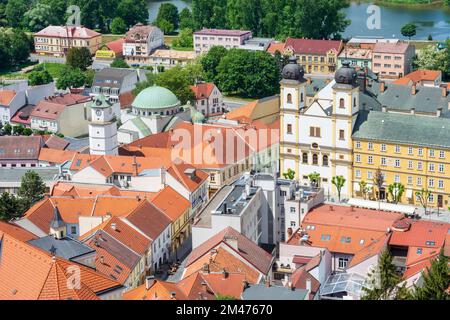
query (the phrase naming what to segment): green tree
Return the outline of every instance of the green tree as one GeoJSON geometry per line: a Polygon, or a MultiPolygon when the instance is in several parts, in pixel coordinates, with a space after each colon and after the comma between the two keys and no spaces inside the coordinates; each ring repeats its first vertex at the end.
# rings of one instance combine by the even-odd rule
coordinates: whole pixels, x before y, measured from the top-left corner
{"type": "Polygon", "coordinates": [[[388,192],[391,197],[393,202],[396,204],[401,201],[401,198],[405,190],[405,188],[403,184],[395,182],[395,183],[389,185],[388,188],[388,192]]]}
{"type": "Polygon", "coordinates": [[[129,68],[129,65],[124,61],[125,60],[121,58],[117,58],[111,63],[110,67],[115,68],[129,68]]]}
{"type": "Polygon", "coordinates": [[[308,179],[310,180],[310,183],[312,187],[318,188],[320,184],[320,173],[314,172],[308,175],[308,179]]]}
{"type": "Polygon", "coordinates": [[[266,52],[260,51],[251,51],[240,49],[231,49],[221,60],[217,68],[217,74],[215,80],[220,90],[225,93],[235,95],[246,98],[262,98],[276,94],[279,90],[280,71],[278,67],[277,62],[273,56],[266,52]]]}
{"type": "Polygon", "coordinates": [[[360,190],[363,195],[364,199],[367,199],[368,194],[372,191],[372,187],[368,186],[367,182],[366,182],[363,180],[359,182],[359,184],[360,190]]]}
{"type": "Polygon", "coordinates": [[[424,214],[427,214],[427,211],[429,199],[432,193],[430,190],[423,188],[421,190],[416,192],[416,196],[419,200],[421,204],[424,209],[424,214]]]}
{"type": "Polygon", "coordinates": [[[360,298],[363,300],[390,300],[395,298],[397,287],[401,280],[401,277],[396,273],[395,268],[392,262],[392,256],[386,248],[381,254],[378,261],[378,265],[369,273],[368,278],[368,286],[362,288],[363,296],[360,298]]]}
{"type": "Polygon", "coordinates": [[[338,197],[339,203],[341,200],[341,192],[344,185],[346,181],[346,179],[342,176],[335,176],[333,177],[332,178],[332,183],[336,188],[338,193],[338,197]]]}
{"type": "Polygon", "coordinates": [[[154,85],[157,76],[156,75],[152,73],[147,73],[146,76],[147,80],[145,81],[138,82],[132,92],[134,96],[136,96],[143,90],[149,87],[154,85]]]}
{"type": "Polygon", "coordinates": [[[29,30],[34,32],[39,31],[50,25],[54,25],[58,24],[58,18],[54,14],[53,8],[48,4],[37,2],[32,8],[25,13],[23,18],[24,26],[28,28],[29,30]]]}
{"type": "Polygon", "coordinates": [[[161,30],[165,35],[170,34],[174,32],[175,30],[175,28],[173,24],[167,20],[165,19],[160,19],[156,24],[161,30]]]}
{"type": "Polygon", "coordinates": [[[27,61],[32,48],[32,40],[27,34],[20,30],[16,29],[8,29],[0,28],[0,69],[11,69],[12,67],[16,67],[23,63],[27,61]]]}
{"type": "Polygon", "coordinates": [[[0,194],[0,220],[7,221],[17,218],[21,217],[23,213],[22,205],[22,201],[17,197],[7,192],[4,192],[0,194]]]}
{"type": "Polygon", "coordinates": [[[86,74],[84,73],[79,69],[75,69],[68,67],[67,66],[58,78],[56,82],[56,87],[61,90],[64,90],[72,88],[77,88],[81,87],[85,85],[87,81],[86,74]]]}
{"type": "Polygon", "coordinates": [[[416,35],[417,30],[417,26],[413,23],[408,23],[401,27],[401,33],[404,37],[408,37],[410,41],[411,37],[412,37],[416,35]]]}
{"type": "Polygon", "coordinates": [[[191,29],[183,29],[179,32],[179,36],[173,40],[172,45],[176,48],[193,48],[193,30],[191,29]]]}
{"type": "Polygon", "coordinates": [[[52,14],[53,16],[56,20],[55,24],[60,25],[61,25],[65,24],[66,20],[66,13],[68,5],[68,1],[66,0],[39,0],[39,3],[47,5],[52,9],[52,14]]]}
{"type": "Polygon", "coordinates": [[[13,135],[19,136],[24,134],[23,133],[23,132],[25,128],[23,125],[17,125],[13,127],[13,135]]]}
{"type": "MultiPolygon", "coordinates": [[[[99,29],[104,32],[107,32],[109,29],[109,25],[114,17],[119,16],[125,19],[119,12],[119,0],[71,0],[70,4],[74,4],[80,7],[81,13],[81,23],[85,26],[92,29],[99,29]]],[[[142,0],[134,0],[136,4],[142,0]]]]}
{"type": "Polygon", "coordinates": [[[3,126],[3,131],[5,134],[6,135],[11,135],[12,131],[12,126],[8,123],[3,126]]]}
{"type": "Polygon", "coordinates": [[[218,73],[217,69],[223,57],[228,53],[227,49],[222,46],[213,46],[205,55],[201,57],[200,63],[202,64],[203,69],[205,73],[205,77],[206,81],[212,82],[216,82],[216,77],[218,73]]]}
{"type": "Polygon", "coordinates": [[[233,296],[227,295],[223,295],[219,294],[216,296],[216,300],[238,300],[233,296]]]}
{"type": "MultiPolygon", "coordinates": [[[[421,54],[415,58],[414,62],[414,66],[416,69],[439,70],[445,75],[450,76],[450,49],[437,50],[436,46],[432,45],[426,47],[421,50],[421,54]]],[[[450,42],[447,43],[450,44],[450,42]]]]}
{"type": "Polygon", "coordinates": [[[283,173],[284,180],[285,179],[294,180],[295,176],[295,171],[290,168],[286,171],[288,172],[283,173]]]}
{"type": "Polygon", "coordinates": [[[124,20],[120,17],[116,17],[112,20],[111,27],[111,32],[114,34],[124,34],[127,30],[127,26],[124,20]]]}
{"type": "Polygon", "coordinates": [[[121,0],[117,8],[117,12],[116,16],[121,17],[125,22],[128,27],[132,26],[139,22],[142,23],[146,23],[148,19],[148,14],[147,1],[143,0],[121,0]]]}
{"type": "Polygon", "coordinates": [[[162,3],[159,8],[156,20],[156,25],[161,28],[159,24],[163,21],[166,21],[172,24],[175,31],[179,26],[179,16],[178,9],[174,4],[170,3],[162,3]]]}
{"type": "Polygon", "coordinates": [[[26,174],[22,177],[21,184],[19,189],[18,194],[22,199],[24,204],[24,210],[27,210],[33,205],[37,202],[43,199],[46,188],[45,184],[39,174],[34,171],[30,170],[25,173],[26,174]]]}
{"type": "Polygon", "coordinates": [[[8,3],[6,4],[5,11],[5,15],[9,25],[10,26],[14,28],[17,28],[21,26],[21,20],[24,15],[28,10],[29,9],[29,5],[28,1],[24,0],[8,0],[8,3]]]}
{"type": "Polygon", "coordinates": [[[49,72],[47,70],[43,70],[41,71],[32,71],[28,76],[29,85],[32,86],[42,85],[50,83],[54,80],[53,79],[49,72]]]}
{"type": "Polygon", "coordinates": [[[423,278],[423,282],[422,286],[414,286],[414,298],[418,300],[450,300],[450,295],[448,291],[450,283],[450,271],[448,263],[448,258],[444,254],[443,250],[442,248],[438,257],[432,261],[431,266],[422,274],[423,278]]]}
{"type": "Polygon", "coordinates": [[[190,87],[193,83],[191,83],[191,77],[185,69],[180,66],[176,66],[162,73],[158,74],[155,83],[159,86],[164,87],[172,91],[178,98],[182,104],[186,104],[189,101],[193,102],[194,98],[194,93],[190,87]]]}
{"type": "Polygon", "coordinates": [[[68,51],[66,59],[66,64],[72,68],[75,69],[79,69],[83,71],[85,71],[91,64],[92,66],[92,56],[88,48],[84,47],[76,48],[78,47],[73,47],[68,50],[68,51]]]}
{"type": "Polygon", "coordinates": [[[180,12],[179,17],[179,28],[182,29],[192,29],[192,31],[195,27],[194,21],[193,19],[192,12],[187,8],[185,8],[180,12]]]}

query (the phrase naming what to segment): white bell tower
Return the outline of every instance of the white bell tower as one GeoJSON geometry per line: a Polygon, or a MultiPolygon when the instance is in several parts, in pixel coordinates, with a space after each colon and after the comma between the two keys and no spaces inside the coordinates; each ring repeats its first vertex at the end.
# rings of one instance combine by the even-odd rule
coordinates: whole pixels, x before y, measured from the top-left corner
{"type": "Polygon", "coordinates": [[[117,125],[116,121],[116,117],[113,111],[112,104],[106,99],[104,95],[99,95],[93,99],[91,106],[91,121],[89,125],[90,154],[97,155],[118,155],[117,125]]]}

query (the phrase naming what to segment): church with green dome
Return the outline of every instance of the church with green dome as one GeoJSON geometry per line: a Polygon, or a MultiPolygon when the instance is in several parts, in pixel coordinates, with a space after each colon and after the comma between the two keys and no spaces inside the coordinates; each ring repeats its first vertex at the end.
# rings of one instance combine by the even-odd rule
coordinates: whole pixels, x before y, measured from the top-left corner
{"type": "Polygon", "coordinates": [[[143,90],[138,94],[132,103],[130,108],[122,111],[121,120],[122,124],[118,131],[118,141],[122,144],[130,143],[149,135],[170,130],[173,127],[178,123],[184,121],[188,121],[194,123],[199,123],[204,122],[205,117],[190,104],[182,105],[179,100],[173,92],[166,88],[154,85],[143,90]]]}

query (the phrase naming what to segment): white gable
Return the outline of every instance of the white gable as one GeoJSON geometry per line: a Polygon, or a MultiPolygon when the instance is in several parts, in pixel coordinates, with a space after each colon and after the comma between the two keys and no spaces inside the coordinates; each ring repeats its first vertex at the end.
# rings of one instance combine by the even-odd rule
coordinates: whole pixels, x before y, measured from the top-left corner
{"type": "Polygon", "coordinates": [[[320,104],[316,101],[315,100],[307,109],[304,113],[304,115],[318,116],[325,117],[323,116],[328,116],[320,104]]]}

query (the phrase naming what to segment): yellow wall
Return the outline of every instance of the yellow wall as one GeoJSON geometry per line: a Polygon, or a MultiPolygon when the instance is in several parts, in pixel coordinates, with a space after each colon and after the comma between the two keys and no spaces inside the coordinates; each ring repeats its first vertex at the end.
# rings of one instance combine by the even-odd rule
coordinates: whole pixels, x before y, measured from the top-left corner
{"type": "MultiPolygon", "coordinates": [[[[389,143],[373,142],[373,150],[369,150],[369,142],[365,141],[359,141],[361,148],[357,148],[358,141],[353,142],[354,155],[353,176],[355,182],[363,180],[369,183],[373,183],[367,177],[369,170],[374,175],[378,167],[385,175],[385,180],[386,190],[388,185],[394,183],[396,174],[401,178],[399,182],[405,186],[405,191],[400,202],[407,204],[413,204],[420,207],[420,201],[416,200],[415,193],[423,188],[430,190],[433,195],[433,201],[428,202],[430,207],[437,207],[438,194],[443,197],[443,208],[450,206],[450,149],[447,150],[389,143]],[[408,189],[412,190],[412,198],[408,199],[405,193],[408,189]],[[434,171],[430,171],[429,163],[434,164],[434,171]],[[381,164],[381,158],[386,158],[386,165],[381,164]],[[367,163],[370,155],[373,160],[373,164],[367,163]],[[433,188],[428,184],[431,178],[434,183],[433,188]],[[386,151],[382,151],[382,144],[386,144],[386,151]],[[357,171],[359,170],[361,174],[361,178],[357,178],[357,171]],[[400,152],[396,152],[396,145],[400,146],[400,152]],[[430,156],[430,149],[434,151],[434,157],[430,156]],[[399,160],[399,166],[395,167],[395,160],[399,160]],[[439,165],[443,165],[443,171],[439,172],[439,165]],[[356,162],[359,154],[362,162],[356,162]],[[422,166],[422,170],[417,169],[420,162],[422,166]],[[418,184],[417,178],[421,178],[421,185],[418,184]],[[439,180],[443,183],[442,189],[439,186],[439,180]],[[409,147],[412,147],[412,154],[409,154],[409,147]],[[412,168],[409,168],[409,161],[412,161],[412,168]],[[408,177],[411,177],[412,183],[408,183],[408,177]],[[422,149],[422,155],[419,155],[419,149],[422,149]],[[444,152],[443,157],[441,157],[440,151],[444,152]]],[[[361,196],[360,192],[354,195],[361,196]]]]}

